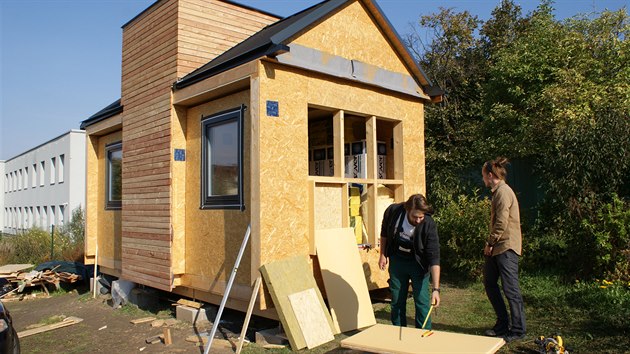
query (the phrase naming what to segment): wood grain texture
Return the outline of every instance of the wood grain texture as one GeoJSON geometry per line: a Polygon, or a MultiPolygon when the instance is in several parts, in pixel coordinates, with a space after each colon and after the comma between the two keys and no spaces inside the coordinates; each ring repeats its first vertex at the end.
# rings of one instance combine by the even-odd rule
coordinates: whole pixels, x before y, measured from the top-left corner
{"type": "Polygon", "coordinates": [[[306,290],[288,295],[288,298],[292,309],[295,314],[306,343],[308,350],[315,347],[328,342],[334,340],[332,330],[326,316],[327,309],[321,307],[314,288],[311,288],[306,290]]]}

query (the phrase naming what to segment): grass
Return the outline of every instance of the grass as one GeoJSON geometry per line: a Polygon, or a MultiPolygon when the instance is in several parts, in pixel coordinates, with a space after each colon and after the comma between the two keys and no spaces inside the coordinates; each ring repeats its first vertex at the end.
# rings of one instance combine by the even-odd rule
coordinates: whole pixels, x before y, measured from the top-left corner
{"type": "MultiPolygon", "coordinates": [[[[527,338],[523,341],[509,344],[500,349],[498,353],[536,353],[540,348],[533,341],[539,336],[549,337],[556,334],[561,335],[565,344],[572,352],[589,353],[615,353],[628,352],[630,347],[630,317],[627,313],[630,309],[630,284],[603,287],[597,283],[566,284],[558,276],[548,275],[522,275],[521,286],[525,304],[527,323],[527,338]]],[[[441,306],[433,311],[433,329],[437,330],[477,335],[482,335],[485,330],[492,327],[495,321],[494,313],[480,282],[447,281],[442,283],[441,306]]],[[[342,334],[336,336],[334,341],[310,350],[300,350],[304,353],[330,353],[339,348],[339,342],[349,335],[342,334]]],[[[378,303],[373,305],[378,323],[389,323],[390,308],[388,304],[378,303]]],[[[243,353],[290,353],[291,349],[263,349],[253,343],[244,348],[243,353]]],[[[410,298],[407,304],[408,323],[413,323],[414,307],[410,298]]]]}

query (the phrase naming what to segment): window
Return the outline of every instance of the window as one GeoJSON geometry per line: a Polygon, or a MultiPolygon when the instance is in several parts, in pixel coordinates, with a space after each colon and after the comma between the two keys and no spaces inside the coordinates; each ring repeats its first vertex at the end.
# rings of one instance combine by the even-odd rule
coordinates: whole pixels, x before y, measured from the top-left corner
{"type": "Polygon", "coordinates": [[[59,205],[59,216],[58,214],[59,220],[59,226],[63,226],[65,223],[65,206],[63,205],[59,205]]]}
{"type": "Polygon", "coordinates": [[[35,188],[37,184],[37,164],[33,164],[32,167],[32,188],[35,188]]]}
{"type": "Polygon", "coordinates": [[[121,209],[122,191],[122,142],[118,142],[116,143],[110,144],[105,147],[107,157],[106,164],[106,209],[121,209]]]}
{"type": "Polygon", "coordinates": [[[40,173],[39,171],[40,179],[40,186],[44,186],[45,180],[45,161],[41,161],[40,164],[40,173]]]}
{"type": "Polygon", "coordinates": [[[243,117],[245,106],[228,111],[223,112],[207,117],[202,117],[202,162],[201,209],[237,209],[244,210],[243,181],[243,117]]]}
{"type": "Polygon", "coordinates": [[[6,193],[8,192],[9,180],[9,176],[10,175],[6,174],[5,175],[4,192],[6,193]]]}
{"type": "Polygon", "coordinates": [[[25,167],[24,170],[24,183],[23,187],[24,189],[28,189],[29,181],[29,174],[28,176],[29,171],[28,167],[25,167]]]}
{"type": "Polygon", "coordinates": [[[64,181],[64,170],[65,160],[65,156],[66,155],[62,154],[60,156],[59,154],[58,171],[58,181],[59,183],[63,183],[64,181]]]}
{"type": "Polygon", "coordinates": [[[19,169],[18,172],[18,174],[16,174],[17,178],[18,191],[22,189],[22,169],[19,169]]]}
{"type": "Polygon", "coordinates": [[[42,206],[41,212],[40,216],[41,216],[41,224],[42,229],[47,230],[49,225],[48,221],[47,212],[47,208],[46,206],[42,206]]]}
{"type": "Polygon", "coordinates": [[[53,156],[50,160],[50,184],[54,184],[56,180],[55,181],[56,173],[56,158],[54,157],[53,156]]]}
{"type": "Polygon", "coordinates": [[[56,210],[55,206],[50,206],[50,211],[49,218],[51,227],[52,226],[56,225],[56,210]]]}

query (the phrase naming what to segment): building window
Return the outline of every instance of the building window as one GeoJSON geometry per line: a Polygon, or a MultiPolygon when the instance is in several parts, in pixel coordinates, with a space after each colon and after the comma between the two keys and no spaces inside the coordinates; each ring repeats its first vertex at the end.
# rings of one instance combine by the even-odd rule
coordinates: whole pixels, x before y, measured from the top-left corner
{"type": "Polygon", "coordinates": [[[121,209],[122,191],[122,142],[118,142],[116,143],[110,144],[105,147],[107,157],[106,164],[106,209],[121,209]]]}
{"type": "Polygon", "coordinates": [[[65,206],[63,205],[59,205],[59,226],[63,226],[65,223],[65,206]]]}
{"type": "Polygon", "coordinates": [[[55,184],[56,180],[55,181],[56,175],[56,158],[54,157],[53,156],[50,160],[50,184],[55,184]]]}
{"type": "Polygon", "coordinates": [[[32,167],[32,188],[35,188],[37,185],[37,164],[33,164],[32,167]]]}
{"type": "Polygon", "coordinates": [[[9,182],[9,178],[8,174],[5,174],[5,175],[4,192],[6,193],[8,192],[9,182]]]}
{"type": "Polygon", "coordinates": [[[24,182],[23,187],[24,189],[28,189],[29,181],[29,171],[28,167],[25,167],[24,170],[24,182]]]}
{"type": "Polygon", "coordinates": [[[243,118],[245,107],[244,105],[238,108],[206,117],[202,117],[202,164],[201,209],[237,209],[244,210],[243,181],[243,118]]]}
{"type": "Polygon", "coordinates": [[[22,173],[22,169],[19,169],[17,175],[16,173],[17,179],[18,190],[21,190],[22,188],[22,178],[23,174],[22,173]]]}
{"type": "Polygon", "coordinates": [[[58,169],[58,181],[59,183],[63,183],[64,181],[64,170],[65,160],[65,156],[66,155],[62,154],[60,156],[59,154],[58,169]]]}
{"type": "Polygon", "coordinates": [[[49,225],[49,223],[47,215],[47,206],[42,206],[41,216],[41,225],[42,229],[47,230],[49,225]]]}
{"type": "Polygon", "coordinates": [[[40,186],[44,186],[45,180],[45,161],[41,161],[40,164],[40,173],[39,171],[40,179],[40,186]]]}

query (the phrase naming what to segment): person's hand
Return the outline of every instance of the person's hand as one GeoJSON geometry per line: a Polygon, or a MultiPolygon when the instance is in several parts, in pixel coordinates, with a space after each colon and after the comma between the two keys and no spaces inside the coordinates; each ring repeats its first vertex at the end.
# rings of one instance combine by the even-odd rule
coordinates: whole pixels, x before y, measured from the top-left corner
{"type": "Polygon", "coordinates": [[[384,271],[388,263],[388,261],[387,257],[383,254],[381,254],[379,260],[379,268],[384,271]]]}
{"type": "Polygon", "coordinates": [[[493,248],[491,245],[487,244],[486,244],[484,248],[484,255],[487,256],[492,256],[492,252],[493,248]]]}
{"type": "Polygon", "coordinates": [[[438,291],[432,291],[432,296],[431,303],[433,304],[434,308],[436,308],[440,306],[440,292],[438,291]]]}

